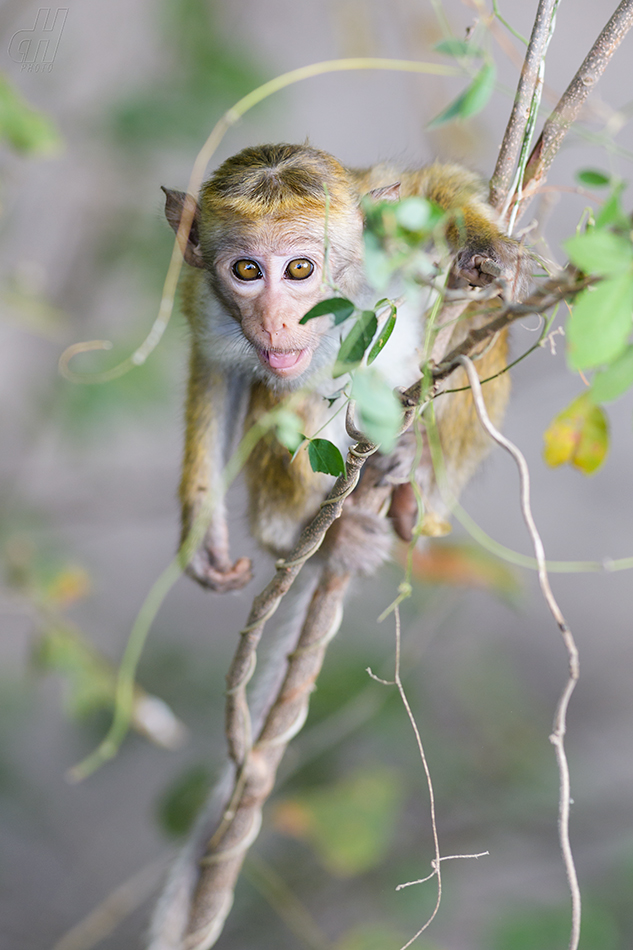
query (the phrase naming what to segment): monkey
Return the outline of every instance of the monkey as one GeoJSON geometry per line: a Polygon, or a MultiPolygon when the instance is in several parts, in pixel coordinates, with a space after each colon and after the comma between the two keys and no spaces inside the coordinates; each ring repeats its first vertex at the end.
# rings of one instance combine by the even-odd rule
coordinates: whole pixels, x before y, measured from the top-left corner
{"type": "MultiPolygon", "coordinates": [[[[210,494],[213,498],[213,515],[203,542],[186,569],[202,586],[217,592],[238,590],[251,580],[251,566],[248,558],[231,559],[221,475],[236,438],[290,393],[303,394],[293,406],[310,437],[326,423],[328,372],[336,355],[341,336],[326,315],[302,324],[300,319],[319,301],[332,296],[332,286],[351,300],[367,298],[368,289],[363,260],[363,196],[386,201],[420,194],[449,214],[445,238],[455,255],[450,285],[483,287],[493,279],[481,266],[487,260],[513,282],[516,297],[524,291],[528,259],[521,244],[505,234],[477,176],[459,165],[435,163],[412,171],[385,164],[363,169],[348,169],[330,155],[309,145],[250,146],[223,163],[202,187],[183,255],[188,268],[183,289],[183,308],[191,333],[184,455],[180,488],[182,542],[210,494]]],[[[259,544],[278,557],[287,553],[322,501],[331,478],[312,471],[305,450],[292,460],[289,452],[269,434],[258,442],[245,464],[251,534],[259,544]]],[[[485,452],[485,438],[478,432],[469,395],[457,394],[444,400],[439,420],[447,467],[457,490],[467,481],[485,452]]],[[[415,355],[423,330],[421,315],[412,317],[417,345],[395,347],[384,363],[394,386],[410,385],[419,373],[415,355]]],[[[411,485],[395,488],[391,517],[399,536],[410,538],[417,515],[411,485]]],[[[489,410],[499,422],[508,396],[507,373],[486,388],[489,410]]],[[[507,343],[503,334],[479,365],[490,376],[505,366],[507,343]]],[[[177,231],[184,205],[185,194],[165,188],[167,221],[177,231]]],[[[426,533],[437,533],[444,522],[432,512],[433,486],[427,485],[426,533]]]]}
{"type": "MultiPolygon", "coordinates": [[[[300,322],[314,305],[336,293],[362,305],[372,299],[363,256],[364,201],[391,201],[420,194],[447,212],[446,240],[454,255],[449,287],[486,287],[496,271],[506,279],[506,293],[518,299],[526,292],[531,258],[519,242],[505,234],[477,176],[458,165],[436,163],[413,171],[386,164],[363,169],[346,168],[334,157],[311,146],[282,144],[248,147],[222,164],[202,187],[187,241],[181,249],[187,268],[182,289],[182,307],[190,328],[191,346],[185,420],[185,444],[180,488],[182,542],[211,497],[212,514],[203,542],[188,564],[187,573],[208,591],[239,591],[252,577],[248,558],[231,558],[223,488],[223,470],[239,435],[289,397],[308,438],[319,431],[344,447],[343,413],[331,421],[327,404],[341,384],[331,376],[342,334],[328,315],[300,322]]],[[[321,503],[333,478],[312,470],[305,450],[294,457],[270,432],[260,438],[244,463],[250,526],[255,541],[277,557],[286,555],[321,503]]],[[[153,915],[148,950],[184,950],[187,921],[204,847],[216,828],[235,778],[232,765],[218,784],[173,869],[153,915]]],[[[389,516],[396,534],[411,541],[414,527],[425,535],[445,533],[447,516],[425,446],[414,472],[417,438],[410,431],[401,436],[394,455],[378,459],[379,470],[393,487],[389,516]],[[425,505],[421,524],[411,478],[415,479],[425,505]]],[[[470,393],[464,389],[438,399],[437,422],[450,486],[456,495],[487,452],[487,440],[477,422],[470,393]]],[[[352,505],[330,528],[324,546],[339,572],[370,573],[388,556],[392,534],[386,519],[355,513],[352,505]]],[[[396,330],[376,362],[392,386],[407,386],[419,379],[424,316],[405,304],[399,311],[396,330]]],[[[481,378],[499,375],[484,388],[487,407],[494,424],[500,424],[508,397],[507,338],[503,332],[482,353],[477,365],[481,378]]],[[[273,648],[279,656],[300,627],[316,581],[316,568],[308,562],[299,583],[282,602],[273,648]]],[[[177,232],[186,199],[185,193],[165,188],[167,221],[177,232]]],[[[255,727],[271,694],[269,683],[248,699],[255,727]]],[[[451,344],[459,342],[473,323],[471,317],[449,329],[451,344]]],[[[460,369],[450,377],[453,388],[465,387],[465,374],[460,369]]]]}

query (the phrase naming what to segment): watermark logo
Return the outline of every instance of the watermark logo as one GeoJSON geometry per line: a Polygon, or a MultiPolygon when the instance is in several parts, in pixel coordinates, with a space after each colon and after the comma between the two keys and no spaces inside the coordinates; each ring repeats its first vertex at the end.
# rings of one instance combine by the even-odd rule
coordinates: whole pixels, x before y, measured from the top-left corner
{"type": "Polygon", "coordinates": [[[13,61],[21,64],[22,71],[33,72],[51,72],[68,12],[68,8],[40,8],[37,13],[34,28],[17,31],[11,38],[8,49],[9,55],[13,61]]]}

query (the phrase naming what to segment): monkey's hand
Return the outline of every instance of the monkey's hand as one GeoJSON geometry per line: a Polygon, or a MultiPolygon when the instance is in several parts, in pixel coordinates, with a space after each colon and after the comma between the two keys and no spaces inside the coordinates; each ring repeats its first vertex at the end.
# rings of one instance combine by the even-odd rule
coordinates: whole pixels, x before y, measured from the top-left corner
{"type": "Polygon", "coordinates": [[[252,579],[251,560],[245,557],[240,558],[232,565],[227,556],[218,556],[209,548],[203,546],[196,553],[186,569],[187,575],[206,588],[220,593],[242,589],[252,579]]]}
{"type": "Polygon", "coordinates": [[[469,286],[484,287],[498,279],[505,282],[508,291],[502,295],[518,300],[524,294],[529,275],[530,257],[525,248],[520,242],[500,234],[492,240],[484,242],[472,242],[458,252],[452,267],[449,284],[453,289],[469,286]]]}

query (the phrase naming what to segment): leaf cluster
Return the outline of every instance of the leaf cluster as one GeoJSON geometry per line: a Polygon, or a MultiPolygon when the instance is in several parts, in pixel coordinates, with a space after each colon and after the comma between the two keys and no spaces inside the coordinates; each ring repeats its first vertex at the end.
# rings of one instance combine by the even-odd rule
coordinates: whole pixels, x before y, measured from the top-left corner
{"type": "Polygon", "coordinates": [[[545,434],[544,458],[551,467],[567,462],[586,474],[591,474],[599,468],[608,453],[609,435],[608,422],[601,404],[617,399],[633,387],[633,237],[630,218],[623,211],[621,200],[623,184],[598,171],[588,170],[579,175],[580,180],[595,187],[611,185],[610,193],[597,216],[591,216],[584,231],[578,233],[564,244],[569,259],[582,274],[595,280],[576,297],[566,331],[568,346],[567,354],[570,367],[582,373],[593,371],[588,390],[557,415],[545,434]]]}

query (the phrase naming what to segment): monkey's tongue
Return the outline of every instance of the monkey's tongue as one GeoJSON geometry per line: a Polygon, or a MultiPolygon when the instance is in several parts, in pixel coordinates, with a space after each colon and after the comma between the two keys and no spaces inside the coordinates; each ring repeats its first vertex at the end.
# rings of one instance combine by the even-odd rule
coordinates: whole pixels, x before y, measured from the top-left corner
{"type": "Polygon", "coordinates": [[[280,352],[267,351],[266,356],[269,365],[274,369],[288,369],[294,367],[300,360],[304,352],[302,349],[298,351],[280,352]]]}

